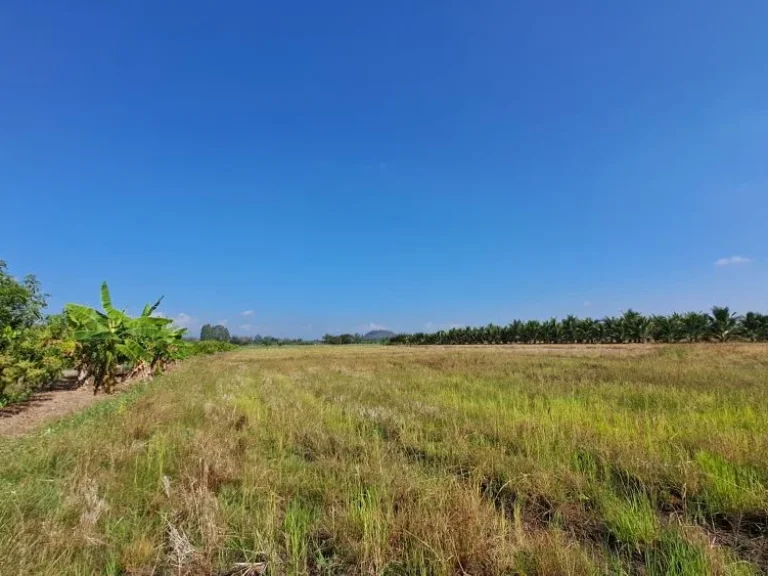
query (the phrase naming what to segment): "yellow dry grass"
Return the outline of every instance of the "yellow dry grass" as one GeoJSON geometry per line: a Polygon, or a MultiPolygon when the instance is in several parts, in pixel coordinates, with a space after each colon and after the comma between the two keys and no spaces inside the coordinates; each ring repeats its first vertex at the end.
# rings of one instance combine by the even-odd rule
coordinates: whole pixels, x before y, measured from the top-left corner
{"type": "Polygon", "coordinates": [[[22,439],[0,439],[0,574],[222,574],[236,565],[283,574],[752,574],[768,567],[768,349],[761,345],[678,345],[674,346],[433,347],[411,348],[370,346],[255,349],[191,360],[175,371],[22,439]]]}

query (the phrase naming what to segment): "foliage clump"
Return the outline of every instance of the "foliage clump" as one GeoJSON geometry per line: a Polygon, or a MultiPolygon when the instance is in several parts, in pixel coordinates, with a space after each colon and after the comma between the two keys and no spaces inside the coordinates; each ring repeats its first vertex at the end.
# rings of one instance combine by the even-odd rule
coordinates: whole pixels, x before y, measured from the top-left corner
{"type": "Polygon", "coordinates": [[[72,342],[68,340],[65,323],[60,316],[52,316],[46,319],[44,313],[47,303],[39,282],[34,275],[27,275],[21,281],[9,274],[6,263],[0,259],[0,406],[25,399],[41,386],[55,379],[66,365],[68,353],[72,350],[72,342]]]}
{"type": "Polygon", "coordinates": [[[91,382],[95,392],[102,388],[109,393],[121,378],[145,378],[163,371],[175,361],[185,357],[187,350],[182,338],[186,329],[174,329],[171,319],[152,315],[161,303],[162,297],[152,305],[146,305],[139,317],[132,317],[113,306],[107,283],[103,282],[101,289],[101,299],[103,311],[77,304],[66,304],[65,316],[76,343],[74,352],[75,364],[81,382],[91,382]]]}
{"type": "Polygon", "coordinates": [[[206,324],[201,327],[200,338],[201,341],[217,341],[228,342],[231,337],[229,331],[226,326],[206,324]]]}
{"type": "Polygon", "coordinates": [[[229,342],[217,340],[203,340],[195,342],[189,343],[189,350],[191,355],[195,355],[199,354],[206,355],[217,354],[215,353],[230,351],[238,348],[237,345],[229,342]]]}

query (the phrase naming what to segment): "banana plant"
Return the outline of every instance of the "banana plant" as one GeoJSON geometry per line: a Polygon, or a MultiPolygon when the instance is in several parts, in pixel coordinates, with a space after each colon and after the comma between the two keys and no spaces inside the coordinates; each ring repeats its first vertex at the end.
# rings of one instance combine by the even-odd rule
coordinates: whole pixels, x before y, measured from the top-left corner
{"type": "Polygon", "coordinates": [[[101,389],[110,392],[117,380],[120,354],[119,346],[125,343],[128,316],[113,307],[106,281],[101,288],[101,299],[103,312],[89,307],[76,304],[66,304],[65,315],[76,342],[76,366],[80,374],[80,382],[93,381],[94,393],[101,389]]]}
{"type": "Polygon", "coordinates": [[[182,339],[185,329],[172,329],[172,320],[166,318],[156,317],[144,313],[139,317],[134,319],[130,331],[133,339],[128,345],[126,353],[144,363],[150,374],[154,374],[165,369],[170,364],[183,356],[183,343],[182,339]]]}
{"type": "Polygon", "coordinates": [[[108,286],[105,281],[101,288],[102,311],[76,304],[65,305],[65,315],[69,326],[72,330],[76,344],[75,355],[81,383],[91,381],[96,392],[100,389],[110,392],[121,377],[145,377],[163,370],[173,361],[183,354],[182,330],[171,329],[172,320],[152,316],[162,301],[162,297],[152,305],[146,305],[139,317],[133,318],[113,306],[108,286]],[[120,369],[124,366],[128,368],[127,373],[120,369]]]}

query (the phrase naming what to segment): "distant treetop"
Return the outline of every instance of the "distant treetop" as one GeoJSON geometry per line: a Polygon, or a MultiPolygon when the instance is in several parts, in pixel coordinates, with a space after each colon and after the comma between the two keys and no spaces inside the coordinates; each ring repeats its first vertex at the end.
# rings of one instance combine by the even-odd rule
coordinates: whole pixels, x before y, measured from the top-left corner
{"type": "Polygon", "coordinates": [[[210,340],[224,341],[228,342],[230,339],[230,334],[227,328],[222,325],[214,325],[206,324],[201,327],[200,339],[201,341],[210,340]]]}

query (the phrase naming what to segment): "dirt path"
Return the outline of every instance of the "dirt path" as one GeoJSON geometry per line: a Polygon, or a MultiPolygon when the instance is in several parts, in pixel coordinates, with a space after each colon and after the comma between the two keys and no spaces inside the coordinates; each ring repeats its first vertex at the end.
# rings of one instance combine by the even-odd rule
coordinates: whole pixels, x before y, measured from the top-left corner
{"type": "MultiPolygon", "coordinates": [[[[63,381],[53,386],[48,390],[37,393],[27,401],[9,405],[0,409],[0,436],[16,436],[24,434],[43,424],[54,420],[60,417],[80,410],[107,397],[103,392],[94,396],[92,387],[86,385],[76,389],[70,382],[63,381]]],[[[127,388],[129,384],[121,384],[114,390],[119,391],[127,388]]]]}

